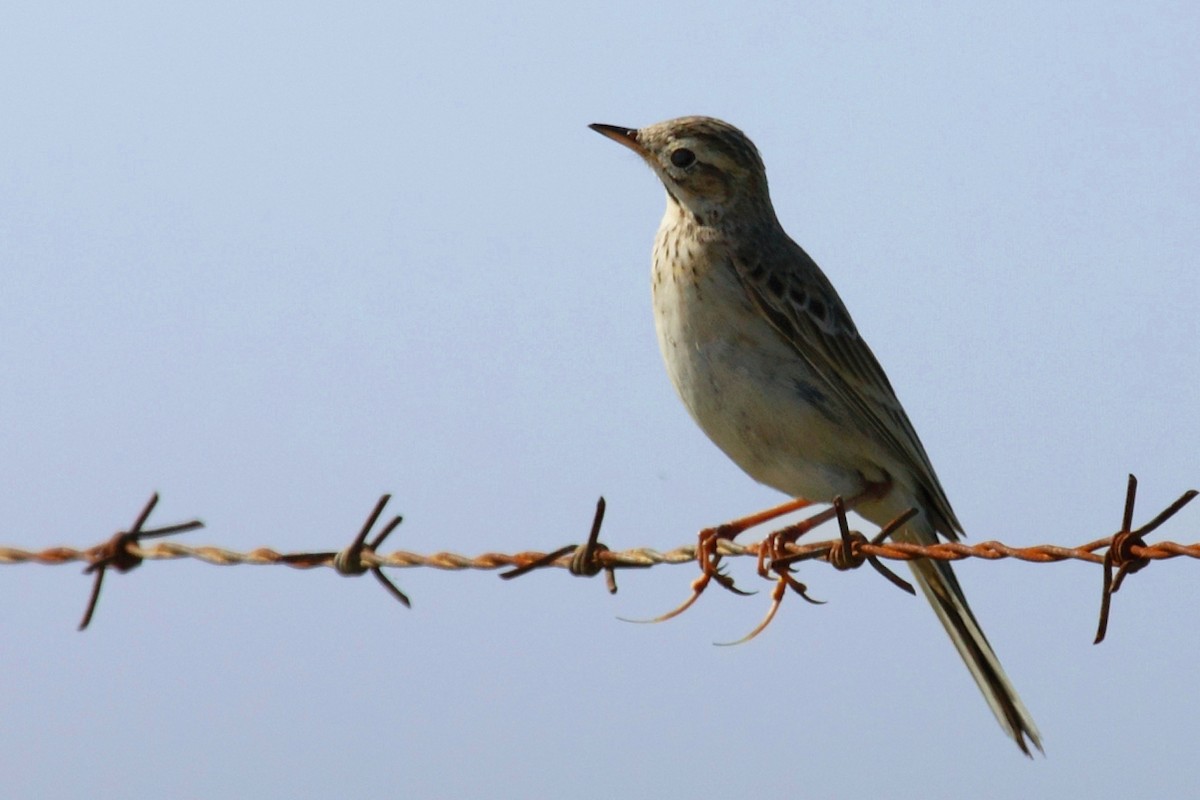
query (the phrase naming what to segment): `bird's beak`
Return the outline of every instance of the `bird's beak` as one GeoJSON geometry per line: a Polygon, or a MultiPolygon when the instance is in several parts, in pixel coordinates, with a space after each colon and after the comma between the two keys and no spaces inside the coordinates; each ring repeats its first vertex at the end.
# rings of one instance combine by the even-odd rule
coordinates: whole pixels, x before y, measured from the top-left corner
{"type": "Polygon", "coordinates": [[[648,158],[649,152],[638,142],[638,130],[625,127],[595,123],[588,126],[593,130],[629,148],[644,158],[648,158]]]}

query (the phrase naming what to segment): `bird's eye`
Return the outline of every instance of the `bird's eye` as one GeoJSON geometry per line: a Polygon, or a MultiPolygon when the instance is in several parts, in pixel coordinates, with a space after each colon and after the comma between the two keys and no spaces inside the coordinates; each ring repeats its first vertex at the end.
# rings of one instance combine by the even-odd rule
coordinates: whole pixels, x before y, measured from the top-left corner
{"type": "Polygon", "coordinates": [[[680,148],[673,151],[669,157],[673,165],[678,168],[685,168],[693,164],[696,159],[695,155],[689,148],[680,148]]]}

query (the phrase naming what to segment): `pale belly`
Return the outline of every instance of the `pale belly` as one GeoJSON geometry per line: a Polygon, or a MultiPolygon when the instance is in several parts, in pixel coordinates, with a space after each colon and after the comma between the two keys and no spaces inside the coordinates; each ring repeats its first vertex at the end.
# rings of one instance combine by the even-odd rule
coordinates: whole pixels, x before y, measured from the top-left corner
{"type": "Polygon", "coordinates": [[[755,310],[731,270],[714,269],[707,274],[656,274],[653,289],[657,334],[669,377],[692,417],[717,446],[754,479],[792,496],[828,502],[836,496],[851,497],[862,491],[870,481],[881,480],[885,473],[862,461],[858,434],[845,426],[845,415],[798,354],[755,310]]]}

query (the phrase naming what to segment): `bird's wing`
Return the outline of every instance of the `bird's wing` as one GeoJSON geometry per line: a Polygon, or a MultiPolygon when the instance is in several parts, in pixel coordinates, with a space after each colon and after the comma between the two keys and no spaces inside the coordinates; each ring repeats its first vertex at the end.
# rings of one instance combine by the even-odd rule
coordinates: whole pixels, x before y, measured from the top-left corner
{"type": "Polygon", "coordinates": [[[733,267],[752,302],[805,361],[851,414],[865,433],[911,470],[912,475],[928,496],[930,516],[936,530],[955,540],[961,528],[918,436],[880,365],[865,341],[860,337],[849,314],[830,282],[807,253],[788,238],[786,248],[763,248],[761,238],[752,246],[732,252],[733,267]]]}

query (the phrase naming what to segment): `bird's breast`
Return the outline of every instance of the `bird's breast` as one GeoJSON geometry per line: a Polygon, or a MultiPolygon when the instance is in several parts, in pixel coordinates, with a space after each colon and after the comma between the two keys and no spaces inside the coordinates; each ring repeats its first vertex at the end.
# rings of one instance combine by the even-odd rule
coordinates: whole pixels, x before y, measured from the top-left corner
{"type": "Polygon", "coordinates": [[[668,375],[692,417],[719,448],[755,479],[795,496],[822,497],[840,493],[862,476],[845,474],[829,456],[836,446],[839,413],[820,379],[752,304],[738,277],[721,239],[682,225],[669,225],[666,219],[656,238],[653,260],[652,289],[657,334],[668,375]]]}

